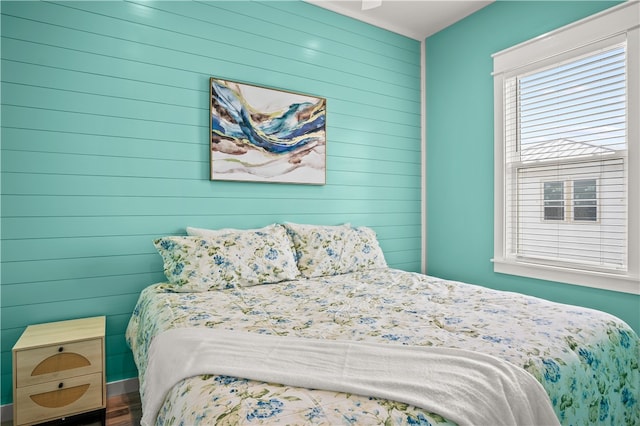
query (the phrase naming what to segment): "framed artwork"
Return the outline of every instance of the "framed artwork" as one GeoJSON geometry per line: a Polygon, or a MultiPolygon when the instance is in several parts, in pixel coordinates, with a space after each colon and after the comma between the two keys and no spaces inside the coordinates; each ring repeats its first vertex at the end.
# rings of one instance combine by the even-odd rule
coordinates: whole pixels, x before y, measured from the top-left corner
{"type": "Polygon", "coordinates": [[[269,182],[323,185],[326,178],[326,99],[308,95],[215,78],[210,78],[210,85],[210,176],[211,180],[269,182]]]}

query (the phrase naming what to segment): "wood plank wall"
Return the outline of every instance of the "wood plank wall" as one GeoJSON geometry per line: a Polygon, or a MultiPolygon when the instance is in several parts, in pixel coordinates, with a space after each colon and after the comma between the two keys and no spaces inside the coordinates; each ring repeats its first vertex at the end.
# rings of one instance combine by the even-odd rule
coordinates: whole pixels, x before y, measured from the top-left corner
{"type": "Polygon", "coordinates": [[[250,228],[285,221],[325,224],[350,223],[374,227],[391,267],[420,271],[421,200],[420,43],[302,2],[1,2],[2,19],[1,282],[2,405],[11,402],[11,347],[28,324],[96,315],[107,315],[107,374],[109,382],[138,375],[124,339],[126,325],[141,288],[163,279],[161,260],[150,242],[158,236],[184,233],[186,226],[250,228]],[[209,182],[208,121],[208,78],[212,76],[327,97],[327,184],[323,186],[221,182],[209,182]]]}

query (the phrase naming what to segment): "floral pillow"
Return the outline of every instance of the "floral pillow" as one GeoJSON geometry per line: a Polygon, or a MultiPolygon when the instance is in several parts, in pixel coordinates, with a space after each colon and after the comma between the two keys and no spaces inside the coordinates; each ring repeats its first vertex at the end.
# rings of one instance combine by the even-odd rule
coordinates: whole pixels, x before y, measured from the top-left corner
{"type": "Polygon", "coordinates": [[[346,246],[342,256],[347,256],[344,262],[349,272],[353,272],[379,268],[384,268],[388,267],[374,230],[365,226],[351,228],[355,236],[351,239],[351,243],[346,246]]]}
{"type": "Polygon", "coordinates": [[[255,229],[239,229],[231,228],[213,229],[190,227],[186,227],[186,231],[188,236],[212,237],[218,237],[222,235],[226,235],[232,233],[255,232],[268,232],[275,226],[280,226],[275,224],[267,226],[263,228],[255,229]]]}
{"type": "Polygon", "coordinates": [[[296,253],[297,266],[303,276],[307,278],[340,274],[376,268],[382,268],[387,266],[384,256],[377,240],[375,232],[371,229],[366,227],[353,228],[348,224],[336,226],[304,225],[291,223],[284,223],[293,242],[296,253]]]}
{"type": "Polygon", "coordinates": [[[294,279],[299,275],[290,241],[283,227],[276,225],[253,231],[232,232],[215,237],[185,236],[170,236],[157,239],[153,243],[164,260],[164,272],[173,290],[180,292],[198,292],[231,288],[235,286],[250,286],[277,282],[294,279]]]}

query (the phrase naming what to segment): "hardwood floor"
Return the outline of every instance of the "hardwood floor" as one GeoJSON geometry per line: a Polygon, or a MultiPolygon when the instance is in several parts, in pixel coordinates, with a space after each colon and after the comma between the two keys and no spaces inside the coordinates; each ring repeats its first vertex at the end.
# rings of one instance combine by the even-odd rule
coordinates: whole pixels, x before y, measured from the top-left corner
{"type": "Polygon", "coordinates": [[[139,425],[142,414],[140,398],[139,394],[136,392],[110,397],[107,403],[106,422],[106,426],[130,426],[139,425]]]}
{"type": "MultiPolygon", "coordinates": [[[[113,396],[107,400],[106,421],[106,426],[135,426],[139,425],[142,414],[140,398],[138,392],[113,396]]],[[[81,423],[82,426],[100,426],[99,422],[95,423],[81,423]]],[[[0,426],[12,426],[12,421],[3,421],[0,426]]]]}

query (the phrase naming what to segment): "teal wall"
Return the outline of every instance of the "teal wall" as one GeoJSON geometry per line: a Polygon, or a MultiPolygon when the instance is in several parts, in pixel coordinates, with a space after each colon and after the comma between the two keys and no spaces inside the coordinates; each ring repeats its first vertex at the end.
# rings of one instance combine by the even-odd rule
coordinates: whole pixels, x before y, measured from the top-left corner
{"type": "Polygon", "coordinates": [[[614,2],[584,1],[508,2],[498,1],[461,21],[426,39],[427,163],[427,234],[428,274],[473,283],[498,289],[520,292],[556,301],[599,309],[619,316],[640,333],[640,296],[524,278],[494,273],[490,260],[493,256],[494,162],[492,54],[509,47],[615,5],[614,2]]]}
{"type": "Polygon", "coordinates": [[[280,221],[334,224],[346,222],[375,228],[390,266],[417,271],[421,264],[421,202],[420,43],[302,2],[42,2],[1,2],[2,17],[1,284],[2,404],[11,402],[11,348],[27,324],[97,315],[107,315],[107,379],[111,381],[137,376],[123,333],[141,288],[163,279],[161,260],[150,241],[158,236],[184,233],[184,227],[257,227],[280,221]],[[210,75],[327,97],[327,185],[319,186],[208,181],[208,80],[210,75]]]}

